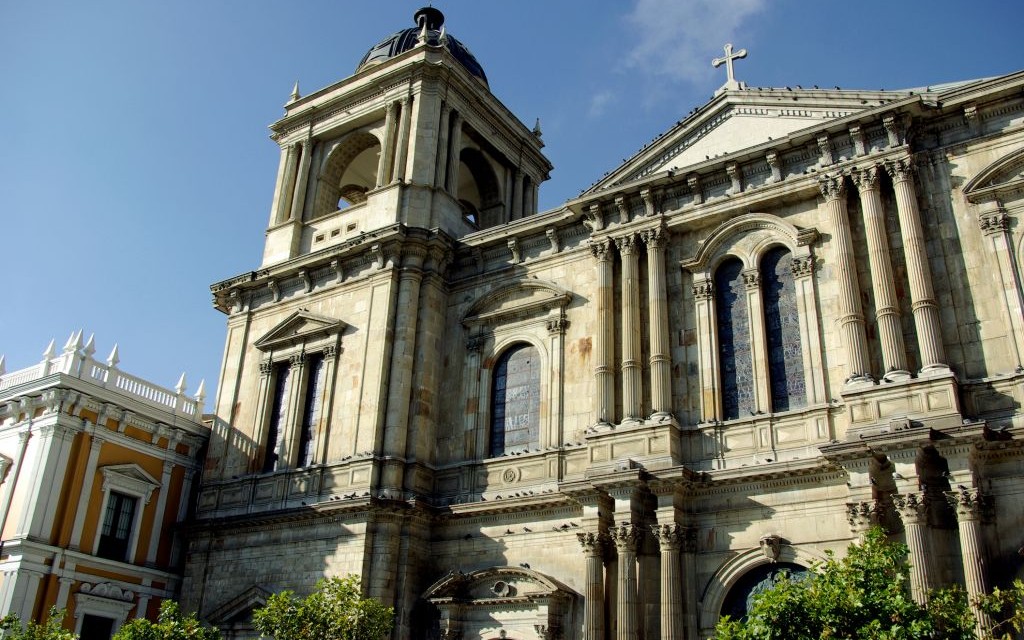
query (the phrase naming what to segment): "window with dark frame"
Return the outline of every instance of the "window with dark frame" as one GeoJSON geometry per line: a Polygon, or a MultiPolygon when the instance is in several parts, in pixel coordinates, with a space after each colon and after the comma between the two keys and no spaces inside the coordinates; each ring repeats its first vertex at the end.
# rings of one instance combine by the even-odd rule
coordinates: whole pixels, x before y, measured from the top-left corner
{"type": "Polygon", "coordinates": [[[118,561],[127,561],[138,498],[111,491],[108,498],[97,551],[97,556],[118,561]]]}

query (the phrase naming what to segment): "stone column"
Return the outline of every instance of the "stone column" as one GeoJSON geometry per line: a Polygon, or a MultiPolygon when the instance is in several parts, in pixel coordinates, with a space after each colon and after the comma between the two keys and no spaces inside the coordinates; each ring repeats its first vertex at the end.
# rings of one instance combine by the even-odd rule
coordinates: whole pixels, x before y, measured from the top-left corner
{"type": "Polygon", "coordinates": [[[929,572],[929,561],[927,539],[927,505],[922,496],[912,493],[893,495],[893,504],[904,525],[906,542],[909,551],[911,594],[916,603],[923,605],[927,603],[927,594],[931,587],[929,572]]]}
{"type": "Polygon", "coordinates": [[[981,530],[983,511],[987,505],[988,499],[976,489],[962,488],[958,491],[947,492],[946,497],[955,510],[957,515],[963,570],[969,602],[977,622],[976,633],[978,638],[987,638],[994,622],[976,606],[976,600],[986,593],[985,566],[985,556],[981,530]]]}
{"type": "Polygon", "coordinates": [[[843,176],[823,176],[819,183],[820,190],[825,200],[835,246],[836,272],[839,291],[838,304],[840,332],[847,357],[846,382],[871,381],[870,368],[867,358],[865,324],[860,302],[860,295],[856,271],[856,265],[848,217],[843,176]]]}
{"type": "Polygon", "coordinates": [[[884,215],[880,195],[878,166],[871,166],[854,172],[852,178],[858,189],[862,208],[868,249],[868,258],[871,274],[876,320],[883,361],[884,376],[887,380],[908,378],[905,347],[903,339],[890,254],[886,234],[884,215]]]}
{"type": "Polygon", "coordinates": [[[705,273],[702,280],[696,273],[692,288],[694,299],[699,359],[701,388],[700,409],[700,422],[716,421],[720,416],[719,401],[718,353],[717,321],[714,303],[714,283],[705,273]]]}
{"type": "Polygon", "coordinates": [[[771,411],[771,388],[769,376],[767,345],[764,322],[763,299],[761,287],[761,275],[758,268],[743,270],[741,276],[743,281],[748,315],[748,332],[753,370],[753,403],[758,413],[767,413],[771,411]]]}
{"type": "Polygon", "coordinates": [[[296,446],[298,441],[299,419],[303,410],[304,398],[303,388],[308,355],[305,351],[293,354],[289,358],[289,369],[285,393],[282,403],[286,403],[287,409],[283,419],[278,423],[278,439],[275,449],[278,457],[275,470],[295,468],[296,462],[296,446]]]}
{"type": "Polygon", "coordinates": [[[605,636],[604,631],[604,570],[603,557],[604,545],[601,533],[578,533],[577,537],[584,551],[586,570],[584,598],[584,619],[583,640],[604,640],[605,636]]]}
{"type": "Polygon", "coordinates": [[[411,113],[411,106],[412,99],[408,96],[401,98],[400,105],[401,111],[399,129],[397,139],[396,158],[392,182],[400,182],[404,181],[406,174],[406,168],[410,143],[411,113]]]}
{"type": "Polygon", "coordinates": [[[480,413],[481,352],[483,347],[484,339],[478,336],[472,336],[467,339],[464,366],[464,387],[466,402],[464,414],[464,459],[468,460],[489,457],[487,440],[489,435],[486,425],[478,425],[480,413]]]}
{"type": "Polygon", "coordinates": [[[618,552],[617,616],[618,622],[616,640],[639,640],[639,616],[637,596],[638,591],[637,574],[637,547],[640,536],[640,530],[636,525],[624,523],[611,528],[609,532],[618,552]]]}
{"type": "Polygon", "coordinates": [[[516,220],[524,217],[523,196],[524,177],[521,170],[516,169],[514,173],[512,195],[511,215],[509,219],[516,220]]]}
{"type": "Polygon", "coordinates": [[[682,577],[680,573],[680,553],[684,540],[684,530],[679,524],[652,525],[652,530],[659,543],[661,555],[661,598],[660,602],[661,614],[661,640],[683,640],[683,621],[684,617],[682,591],[682,577]]]}
{"type": "Polygon", "coordinates": [[[672,413],[671,360],[669,342],[668,307],[665,266],[665,251],[668,231],[662,227],[643,231],[642,236],[647,249],[650,338],[650,374],[652,413],[652,419],[661,420],[670,418],[672,413]]]}
{"type": "Polygon", "coordinates": [[[422,269],[427,253],[424,247],[410,245],[405,247],[402,258],[403,262],[398,281],[398,299],[391,353],[390,374],[388,384],[388,399],[386,413],[383,452],[386,458],[382,471],[381,485],[387,490],[402,492],[403,460],[406,454],[413,371],[419,364],[414,361],[422,269]]]}
{"type": "Polygon", "coordinates": [[[640,338],[640,331],[638,240],[636,234],[628,234],[615,239],[622,262],[622,308],[621,312],[622,324],[622,365],[623,421],[636,421],[642,419],[642,376],[640,338]]]}
{"type": "Polygon", "coordinates": [[[461,146],[461,131],[463,119],[459,113],[453,112],[450,117],[451,123],[451,131],[449,145],[447,175],[446,185],[448,191],[452,196],[457,198],[458,192],[458,176],[460,160],[461,146]]]}
{"type": "Polygon", "coordinates": [[[301,153],[299,161],[299,168],[294,191],[289,219],[301,223],[303,216],[303,210],[305,203],[306,191],[311,164],[311,160],[313,148],[313,140],[308,138],[301,143],[301,153]]]}
{"type": "Polygon", "coordinates": [[[273,451],[274,443],[267,441],[269,424],[273,417],[269,414],[274,410],[272,405],[274,390],[273,372],[274,368],[272,361],[264,360],[258,364],[260,374],[257,397],[256,414],[253,443],[249,465],[249,472],[262,472],[266,457],[273,451]],[[259,454],[262,445],[263,456],[259,454]]]}
{"type": "Polygon", "coordinates": [[[595,384],[594,401],[595,423],[614,423],[615,390],[614,385],[614,375],[612,358],[614,342],[613,257],[611,250],[611,240],[606,239],[590,241],[590,248],[596,262],[597,288],[595,306],[596,316],[593,350],[595,384]]]}
{"type": "Polygon", "coordinates": [[[287,221],[290,215],[295,180],[297,172],[297,143],[293,143],[283,147],[275,192],[271,218],[269,226],[274,226],[287,221]]]}
{"type": "Polygon", "coordinates": [[[1013,355],[1017,366],[1024,364],[1024,300],[1021,280],[1013,249],[1013,239],[1010,229],[1010,221],[1004,208],[997,202],[989,202],[979,217],[979,225],[991,252],[995,257],[1006,325],[1011,330],[1007,340],[1013,348],[1013,355]]]}
{"type": "Polygon", "coordinates": [[[451,112],[451,107],[446,104],[441,106],[441,111],[439,127],[439,137],[437,151],[437,163],[435,169],[434,187],[444,188],[447,169],[449,129],[449,120],[451,112]]]}
{"type": "Polygon", "coordinates": [[[385,115],[384,138],[378,164],[376,184],[375,186],[379,188],[390,182],[390,177],[392,173],[395,143],[394,135],[395,125],[395,116],[396,102],[390,101],[386,104],[385,111],[385,115]]]}
{"type": "Polygon", "coordinates": [[[912,308],[921,359],[922,371],[935,370],[948,370],[944,350],[937,304],[933,290],[928,258],[912,175],[912,165],[909,158],[903,158],[886,164],[886,168],[893,182],[897,203],[897,211],[903,242],[912,308]]]}

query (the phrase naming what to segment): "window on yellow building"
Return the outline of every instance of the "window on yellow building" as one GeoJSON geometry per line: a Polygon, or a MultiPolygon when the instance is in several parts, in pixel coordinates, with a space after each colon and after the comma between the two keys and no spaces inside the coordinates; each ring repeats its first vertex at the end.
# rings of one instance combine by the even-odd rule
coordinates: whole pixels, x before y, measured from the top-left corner
{"type": "Polygon", "coordinates": [[[119,561],[126,561],[130,546],[132,530],[134,522],[138,499],[115,491],[111,491],[107,503],[97,553],[101,557],[119,561]]]}

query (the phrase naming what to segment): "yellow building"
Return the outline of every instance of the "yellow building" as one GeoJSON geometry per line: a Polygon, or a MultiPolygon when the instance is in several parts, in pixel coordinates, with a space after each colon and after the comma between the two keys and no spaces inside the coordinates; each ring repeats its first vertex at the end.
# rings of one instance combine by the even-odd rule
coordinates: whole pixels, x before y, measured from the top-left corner
{"type": "Polygon", "coordinates": [[[194,397],[186,397],[184,374],[175,389],[165,389],[119,370],[116,345],[106,362],[96,361],[92,337],[83,345],[81,332],[72,335],[59,354],[52,343],[36,365],[6,374],[0,357],[0,520],[2,531],[0,554],[0,615],[15,613],[24,620],[44,618],[51,606],[68,610],[64,625],[88,640],[107,640],[128,618],[155,617],[162,599],[175,596],[180,583],[180,555],[174,527],[186,517],[192,483],[201,464],[198,456],[207,440],[208,429],[202,424],[203,384],[194,397]]]}

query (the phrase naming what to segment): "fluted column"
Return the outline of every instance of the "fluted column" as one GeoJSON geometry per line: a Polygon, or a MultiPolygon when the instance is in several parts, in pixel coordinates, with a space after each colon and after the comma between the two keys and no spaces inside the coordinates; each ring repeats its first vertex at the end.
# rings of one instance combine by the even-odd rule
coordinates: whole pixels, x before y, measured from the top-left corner
{"type": "Polygon", "coordinates": [[[648,276],[650,355],[649,357],[652,411],[652,419],[662,419],[670,417],[672,412],[671,363],[669,343],[668,310],[665,265],[665,249],[667,242],[667,230],[660,227],[644,231],[642,237],[647,248],[648,268],[648,276]]]}
{"type": "Polygon", "coordinates": [[[910,376],[907,368],[906,353],[900,320],[890,253],[886,235],[884,215],[880,195],[878,166],[872,166],[853,172],[852,178],[859,191],[868,248],[868,260],[870,268],[877,326],[883,361],[884,376],[888,379],[905,379],[910,376]]]}
{"type": "Polygon", "coordinates": [[[636,554],[641,530],[636,525],[624,523],[611,528],[609,532],[618,552],[618,581],[617,616],[618,622],[616,640],[639,640],[639,623],[637,594],[638,594],[636,554]]]}
{"type": "Polygon", "coordinates": [[[987,638],[992,627],[992,620],[976,606],[977,599],[986,593],[985,565],[984,550],[981,533],[981,521],[987,498],[976,489],[962,488],[958,491],[947,492],[946,497],[955,510],[957,516],[964,578],[969,601],[977,622],[976,633],[979,638],[987,638]]]}
{"type": "Polygon", "coordinates": [[[949,369],[945,357],[937,304],[933,290],[928,259],[912,176],[912,165],[908,157],[885,164],[892,179],[897,203],[897,211],[903,243],[910,293],[912,310],[921,358],[922,371],[949,369]]]}
{"type": "Polygon", "coordinates": [[[384,138],[381,152],[378,162],[376,186],[377,188],[389,183],[392,173],[395,144],[395,117],[396,103],[392,101],[387,103],[385,109],[385,115],[384,138]]]}
{"type": "Polygon", "coordinates": [[[597,273],[596,316],[593,350],[595,384],[594,403],[595,423],[609,423],[614,422],[615,395],[612,356],[614,340],[613,257],[610,239],[606,239],[591,241],[590,248],[595,260],[597,273]]]}
{"type": "Polygon", "coordinates": [[[893,495],[894,506],[904,525],[906,542],[909,551],[911,594],[916,603],[926,605],[928,592],[931,587],[927,543],[927,505],[922,496],[912,493],[893,495]]]}
{"type": "Polygon", "coordinates": [[[661,640],[684,640],[683,623],[684,617],[682,591],[682,578],[680,570],[680,554],[684,541],[684,528],[677,524],[653,525],[652,530],[659,543],[661,555],[661,598],[660,602],[661,616],[661,640]]]}
{"type": "Polygon", "coordinates": [[[604,569],[603,556],[604,546],[601,534],[588,532],[576,534],[584,552],[586,568],[584,598],[584,640],[604,640],[604,569]]]}
{"type": "Polygon", "coordinates": [[[701,392],[700,397],[700,422],[708,422],[718,420],[720,416],[719,401],[718,351],[717,322],[714,304],[714,282],[703,272],[700,276],[695,275],[692,287],[695,308],[701,392]]]}
{"type": "Polygon", "coordinates": [[[642,376],[640,340],[640,324],[638,262],[638,237],[634,234],[629,234],[615,239],[622,262],[622,365],[623,421],[634,421],[642,419],[642,376]]]}
{"type": "Polygon", "coordinates": [[[825,199],[833,236],[837,278],[839,291],[838,302],[838,321],[843,344],[847,357],[847,382],[871,380],[866,348],[866,335],[856,271],[856,265],[845,197],[845,186],[842,176],[824,176],[819,183],[820,190],[825,199]]]}
{"type": "Polygon", "coordinates": [[[439,127],[439,137],[437,151],[437,163],[435,167],[435,173],[434,186],[444,189],[446,176],[448,155],[449,123],[449,118],[452,111],[450,105],[444,104],[441,108],[440,122],[439,127]]]}
{"type": "Polygon", "coordinates": [[[458,112],[452,112],[450,116],[451,126],[451,130],[449,144],[447,176],[446,184],[448,192],[454,197],[458,197],[458,172],[460,163],[462,126],[463,119],[458,112]]]}

